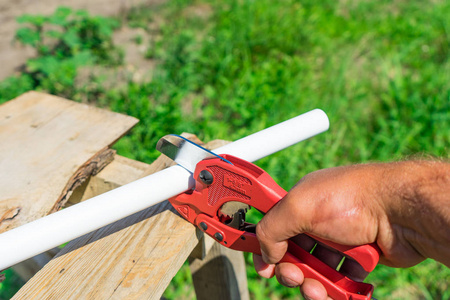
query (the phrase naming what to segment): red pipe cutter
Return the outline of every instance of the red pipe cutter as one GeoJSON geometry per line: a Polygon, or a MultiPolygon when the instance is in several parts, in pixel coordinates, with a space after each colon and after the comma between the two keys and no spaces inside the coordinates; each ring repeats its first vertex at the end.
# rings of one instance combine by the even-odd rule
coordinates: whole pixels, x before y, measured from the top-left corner
{"type": "MultiPolygon", "coordinates": [[[[265,214],[287,194],[266,172],[254,164],[230,155],[223,155],[219,156],[179,136],[170,135],[162,138],[158,144],[157,149],[170,157],[184,167],[192,170],[196,188],[169,199],[174,208],[187,220],[198,227],[224,246],[237,250],[254,253],[260,255],[261,251],[255,232],[255,225],[245,222],[245,214],[248,208],[252,207],[265,214]],[[193,145],[205,153],[206,159],[192,162],[189,158],[193,150],[193,145]]],[[[280,262],[291,262],[301,269],[304,274],[305,278],[312,278],[321,282],[327,290],[329,296],[335,299],[349,299],[356,300],[371,299],[373,291],[373,286],[369,284],[352,280],[320,260],[311,253],[290,240],[288,244],[288,251],[280,262]]],[[[320,245],[331,248],[357,263],[367,272],[372,272],[379,260],[380,250],[375,244],[371,244],[359,246],[344,246],[309,235],[320,245]]]]}

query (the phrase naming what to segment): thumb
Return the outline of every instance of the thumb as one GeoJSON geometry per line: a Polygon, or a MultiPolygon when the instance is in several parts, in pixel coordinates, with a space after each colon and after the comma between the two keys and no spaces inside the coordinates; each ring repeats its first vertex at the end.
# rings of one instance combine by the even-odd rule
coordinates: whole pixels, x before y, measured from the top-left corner
{"type": "Polygon", "coordinates": [[[298,221],[302,219],[296,208],[297,205],[292,205],[292,204],[288,193],[285,198],[278,202],[261,220],[256,227],[256,234],[260,244],[262,257],[265,263],[270,264],[274,264],[280,261],[287,251],[288,244],[287,240],[303,232],[301,225],[298,221]]]}

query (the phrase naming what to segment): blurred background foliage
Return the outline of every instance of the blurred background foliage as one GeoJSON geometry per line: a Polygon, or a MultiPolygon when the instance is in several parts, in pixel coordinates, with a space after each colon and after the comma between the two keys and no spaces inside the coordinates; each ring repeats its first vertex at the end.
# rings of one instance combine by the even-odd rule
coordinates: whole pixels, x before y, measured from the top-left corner
{"type": "MultiPolygon", "coordinates": [[[[119,19],[90,16],[87,12],[61,8],[51,16],[24,16],[17,20],[25,25],[17,33],[17,40],[36,49],[37,56],[26,63],[22,72],[0,82],[0,103],[11,99],[30,89],[51,93],[137,117],[141,122],[115,146],[119,154],[149,163],[159,155],[154,148],[159,137],[169,133],[193,132],[206,141],[217,139],[234,140],[315,108],[321,108],[329,115],[331,126],[328,132],[261,160],[256,163],[271,174],[281,186],[288,190],[304,175],[317,169],[355,163],[399,160],[414,157],[442,157],[447,159],[450,142],[450,1],[424,1],[325,1],[175,0],[154,6],[135,8],[119,19]],[[102,66],[119,69],[123,63],[124,50],[113,43],[112,33],[121,26],[138,27],[144,29],[146,40],[141,36],[129,37],[137,44],[148,41],[144,59],[156,62],[150,80],[136,81],[131,78],[107,86],[103,77],[91,74],[88,82],[80,84],[77,80],[80,68],[102,66]]],[[[433,261],[428,260],[411,269],[395,269],[379,266],[366,280],[376,285],[375,296],[381,299],[450,299],[449,269],[433,261]]],[[[249,286],[252,299],[295,299],[301,297],[297,289],[284,288],[274,280],[260,279],[253,270],[251,258],[247,254],[249,286]]],[[[184,267],[174,279],[164,295],[170,299],[194,299],[188,268],[184,267]]],[[[9,270],[8,280],[0,284],[0,299],[8,299],[23,283],[9,270]]]]}

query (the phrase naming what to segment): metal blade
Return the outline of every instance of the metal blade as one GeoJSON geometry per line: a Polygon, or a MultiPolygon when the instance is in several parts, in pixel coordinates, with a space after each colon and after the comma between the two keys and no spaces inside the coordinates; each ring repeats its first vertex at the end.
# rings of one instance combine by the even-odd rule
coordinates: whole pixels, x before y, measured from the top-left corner
{"type": "Polygon", "coordinates": [[[158,142],[156,148],[158,151],[167,156],[193,174],[197,163],[204,159],[216,157],[221,159],[226,162],[231,164],[232,163],[209,150],[181,136],[172,134],[162,137],[158,142]]]}

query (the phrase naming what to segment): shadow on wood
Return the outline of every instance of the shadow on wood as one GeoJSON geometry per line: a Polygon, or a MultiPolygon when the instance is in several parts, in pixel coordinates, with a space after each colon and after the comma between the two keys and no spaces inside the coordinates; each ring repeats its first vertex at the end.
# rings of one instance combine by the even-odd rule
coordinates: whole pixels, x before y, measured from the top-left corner
{"type": "Polygon", "coordinates": [[[203,260],[195,258],[190,258],[189,262],[196,293],[197,300],[217,299],[218,300],[249,300],[249,295],[247,285],[247,279],[245,269],[245,263],[243,253],[224,247],[218,243],[214,243],[209,252],[203,260]]]}

